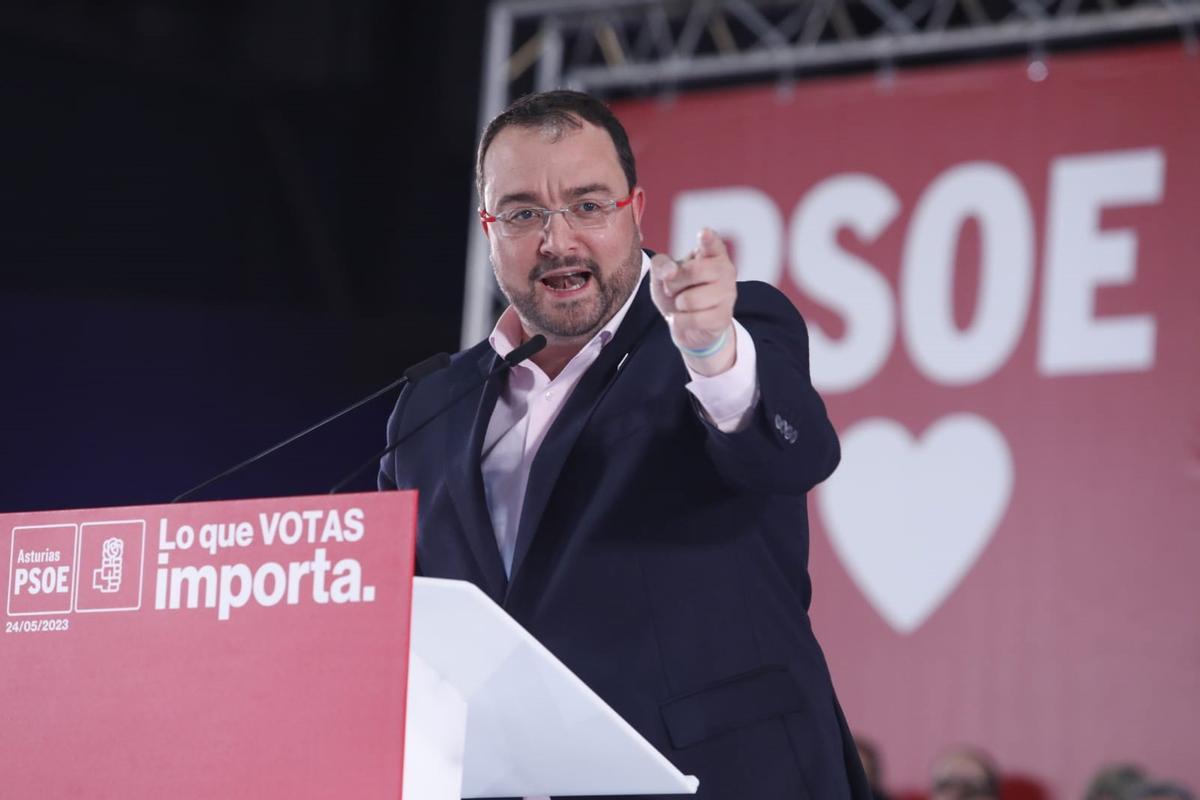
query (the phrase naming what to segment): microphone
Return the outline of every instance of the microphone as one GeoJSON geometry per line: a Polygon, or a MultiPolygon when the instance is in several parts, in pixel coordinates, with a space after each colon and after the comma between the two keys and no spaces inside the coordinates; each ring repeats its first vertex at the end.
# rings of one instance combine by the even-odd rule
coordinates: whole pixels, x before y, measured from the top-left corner
{"type": "Polygon", "coordinates": [[[366,460],[340,480],[329,490],[328,494],[336,494],[359,475],[362,471],[372,464],[376,464],[385,456],[389,454],[460,400],[473,392],[492,379],[524,361],[544,348],[548,342],[543,335],[537,334],[508,353],[503,359],[502,363],[478,381],[474,382],[416,425],[403,433],[386,447],[366,460]]]}
{"type": "Polygon", "coordinates": [[[238,472],[282,448],[304,437],[320,428],[405,383],[414,384],[449,365],[451,357],[442,351],[410,367],[403,373],[402,377],[367,396],[319,421],[280,442],[209,478],[176,496],[170,503],[178,502],[215,482],[238,472]]]}
{"type": "Polygon", "coordinates": [[[503,358],[508,367],[501,366],[489,374],[489,378],[519,364],[546,347],[547,341],[544,335],[536,334],[528,340],[515,348],[503,358]]]}

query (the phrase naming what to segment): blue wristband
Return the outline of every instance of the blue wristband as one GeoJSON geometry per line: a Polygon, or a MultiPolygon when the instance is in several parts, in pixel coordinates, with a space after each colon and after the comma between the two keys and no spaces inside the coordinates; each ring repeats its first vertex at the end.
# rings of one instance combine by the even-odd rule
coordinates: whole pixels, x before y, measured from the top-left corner
{"type": "Polygon", "coordinates": [[[678,344],[677,347],[683,354],[698,359],[705,359],[715,355],[723,349],[728,341],[730,328],[726,328],[717,340],[707,347],[700,349],[694,349],[678,344]]]}

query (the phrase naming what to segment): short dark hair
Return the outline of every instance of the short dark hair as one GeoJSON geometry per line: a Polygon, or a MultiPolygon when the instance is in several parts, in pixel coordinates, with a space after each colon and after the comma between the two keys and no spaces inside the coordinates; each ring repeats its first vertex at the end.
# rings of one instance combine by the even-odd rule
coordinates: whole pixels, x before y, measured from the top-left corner
{"type": "Polygon", "coordinates": [[[476,186],[481,207],[483,203],[483,165],[486,154],[496,135],[506,127],[515,126],[528,128],[545,127],[558,130],[582,128],[581,120],[605,129],[614,145],[618,159],[631,191],[637,182],[635,159],[625,130],[619,120],[603,102],[585,93],[569,90],[553,90],[526,95],[516,100],[488,123],[481,137],[476,162],[476,186]]]}

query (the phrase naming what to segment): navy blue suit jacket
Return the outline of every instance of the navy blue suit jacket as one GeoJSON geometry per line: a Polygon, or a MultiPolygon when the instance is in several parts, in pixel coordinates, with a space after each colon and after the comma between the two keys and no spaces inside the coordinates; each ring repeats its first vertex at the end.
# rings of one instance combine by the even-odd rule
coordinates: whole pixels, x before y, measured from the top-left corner
{"type": "MultiPolygon", "coordinates": [[[[700,777],[699,797],[708,800],[834,800],[870,796],[807,613],[810,601],[806,492],[832,472],[840,457],[837,437],[809,377],[806,326],[788,299],[766,283],[741,283],[735,315],[756,343],[760,400],[750,426],[739,433],[724,434],[704,421],[685,385],[690,378],[643,281],[624,321],[572,393],[533,460],[510,579],[505,576],[486,505],[480,467],[481,446],[498,393],[497,380],[465,397],[382,462],[379,486],[419,489],[418,570],[424,575],[469,580],[477,585],[542,642],[685,773],[700,777]]],[[[454,356],[452,365],[402,393],[388,424],[389,442],[466,389],[499,363],[487,341],[454,356]]]]}

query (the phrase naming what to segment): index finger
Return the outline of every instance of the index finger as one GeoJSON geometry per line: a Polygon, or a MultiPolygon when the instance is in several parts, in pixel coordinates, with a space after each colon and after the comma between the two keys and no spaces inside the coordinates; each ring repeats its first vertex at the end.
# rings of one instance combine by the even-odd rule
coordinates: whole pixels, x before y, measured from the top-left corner
{"type": "Polygon", "coordinates": [[[723,240],[715,231],[706,227],[701,229],[698,235],[698,246],[695,252],[701,257],[728,257],[728,252],[723,240]]]}
{"type": "Polygon", "coordinates": [[[695,286],[712,283],[720,280],[724,269],[719,262],[709,259],[692,258],[684,261],[678,262],[676,271],[672,274],[663,276],[663,284],[668,293],[673,296],[695,286]]]}

